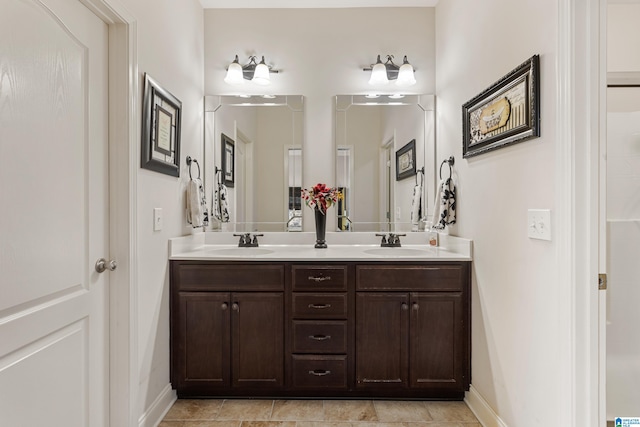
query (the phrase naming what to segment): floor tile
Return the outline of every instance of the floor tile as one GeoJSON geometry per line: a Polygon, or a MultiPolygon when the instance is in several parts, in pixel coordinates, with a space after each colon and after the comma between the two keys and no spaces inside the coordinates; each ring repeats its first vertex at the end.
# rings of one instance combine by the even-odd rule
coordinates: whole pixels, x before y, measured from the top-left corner
{"type": "Polygon", "coordinates": [[[431,421],[432,418],[424,402],[420,401],[374,401],[374,405],[376,412],[379,421],[392,422],[399,422],[410,421],[414,422],[427,421],[431,421]]]}
{"type": "Polygon", "coordinates": [[[223,401],[215,399],[178,399],[174,404],[165,417],[163,421],[192,420],[214,420],[218,414],[223,401]]]}
{"type": "Polygon", "coordinates": [[[240,427],[242,422],[243,421],[236,421],[226,420],[224,421],[185,421],[182,427],[240,427]]]}
{"type": "Polygon", "coordinates": [[[341,401],[328,400],[324,401],[325,419],[327,421],[378,421],[372,401],[365,400],[341,401]]]}
{"type": "Polygon", "coordinates": [[[431,416],[434,421],[461,422],[478,422],[474,415],[464,402],[456,401],[450,402],[424,402],[431,416]]]}
{"type": "Polygon", "coordinates": [[[344,422],[322,421],[302,421],[297,423],[297,427],[352,427],[356,425],[349,422],[344,422]]]}
{"type": "Polygon", "coordinates": [[[184,427],[184,422],[180,421],[163,421],[157,426],[160,427],[184,427]]]}
{"type": "Polygon", "coordinates": [[[352,424],[352,427],[406,427],[408,423],[398,422],[356,422],[352,424]]]}
{"type": "Polygon", "coordinates": [[[482,427],[480,423],[476,422],[466,423],[468,422],[430,422],[422,423],[424,422],[415,423],[409,422],[404,424],[405,427],[482,427]]]}
{"type": "Polygon", "coordinates": [[[240,427],[296,427],[296,421],[243,421],[240,427]]]}
{"type": "Polygon", "coordinates": [[[271,416],[271,420],[286,421],[324,421],[324,415],[323,402],[316,400],[276,400],[273,406],[273,410],[271,416]]]}
{"type": "Polygon", "coordinates": [[[231,399],[229,400],[225,400],[216,419],[217,420],[243,420],[264,421],[268,421],[270,418],[273,406],[273,400],[249,400],[245,399],[237,400],[231,399]]]}

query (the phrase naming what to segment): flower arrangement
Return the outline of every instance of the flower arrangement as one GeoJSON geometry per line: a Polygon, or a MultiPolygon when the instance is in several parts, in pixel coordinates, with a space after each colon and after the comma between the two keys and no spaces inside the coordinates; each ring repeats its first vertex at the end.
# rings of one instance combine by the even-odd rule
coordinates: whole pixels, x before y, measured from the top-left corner
{"type": "Polygon", "coordinates": [[[321,183],[319,183],[309,189],[302,189],[301,194],[302,199],[304,200],[306,205],[313,209],[318,209],[323,214],[325,214],[328,208],[343,198],[342,193],[336,188],[331,188],[321,183]]]}

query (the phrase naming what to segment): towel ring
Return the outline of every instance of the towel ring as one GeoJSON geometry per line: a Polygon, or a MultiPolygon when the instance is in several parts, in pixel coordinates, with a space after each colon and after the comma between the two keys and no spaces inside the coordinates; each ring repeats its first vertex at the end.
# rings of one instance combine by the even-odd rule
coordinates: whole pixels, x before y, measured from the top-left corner
{"type": "Polygon", "coordinates": [[[195,163],[198,167],[198,177],[195,179],[200,179],[200,177],[201,173],[199,164],[197,160],[198,159],[193,158],[193,159],[189,156],[187,156],[186,161],[186,162],[189,167],[189,173],[190,179],[193,179],[191,169],[192,163],[195,163]]]}
{"type": "Polygon", "coordinates": [[[454,157],[452,156],[451,156],[447,159],[443,160],[440,166],[439,175],[439,176],[442,181],[442,166],[446,163],[448,164],[450,173],[449,178],[450,179],[452,175],[452,166],[454,165],[455,161],[454,157]]]}

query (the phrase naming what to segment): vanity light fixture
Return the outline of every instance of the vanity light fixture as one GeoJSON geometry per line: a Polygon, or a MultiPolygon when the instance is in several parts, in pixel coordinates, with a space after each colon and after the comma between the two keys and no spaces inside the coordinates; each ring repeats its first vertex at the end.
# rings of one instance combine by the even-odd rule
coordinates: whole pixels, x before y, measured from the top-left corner
{"type": "Polygon", "coordinates": [[[393,62],[393,55],[387,55],[387,59],[384,64],[378,54],[376,63],[369,68],[364,68],[363,71],[370,71],[371,73],[369,84],[374,85],[385,85],[391,80],[396,80],[396,85],[401,86],[410,86],[416,83],[413,66],[409,63],[406,55],[404,56],[402,65],[400,67],[393,62]]]}
{"type": "Polygon", "coordinates": [[[266,85],[270,84],[270,73],[278,73],[278,70],[274,70],[266,64],[264,56],[262,56],[260,63],[257,63],[257,56],[249,56],[249,63],[245,65],[240,65],[239,62],[238,55],[236,55],[234,61],[229,66],[224,80],[227,84],[234,85],[242,85],[246,79],[260,85],[266,85]]]}

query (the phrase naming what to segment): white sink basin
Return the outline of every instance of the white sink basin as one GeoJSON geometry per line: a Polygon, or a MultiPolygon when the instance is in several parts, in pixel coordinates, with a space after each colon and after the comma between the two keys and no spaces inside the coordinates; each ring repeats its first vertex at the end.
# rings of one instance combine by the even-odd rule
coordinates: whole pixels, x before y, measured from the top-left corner
{"type": "Polygon", "coordinates": [[[424,256],[429,254],[429,249],[417,249],[397,247],[381,247],[365,250],[364,252],[371,255],[392,257],[394,256],[409,257],[413,256],[417,257],[424,256]]]}
{"type": "Polygon", "coordinates": [[[213,249],[207,252],[215,256],[227,256],[231,257],[242,256],[255,256],[272,254],[274,252],[273,250],[257,247],[234,247],[232,248],[225,248],[213,249]]]}

